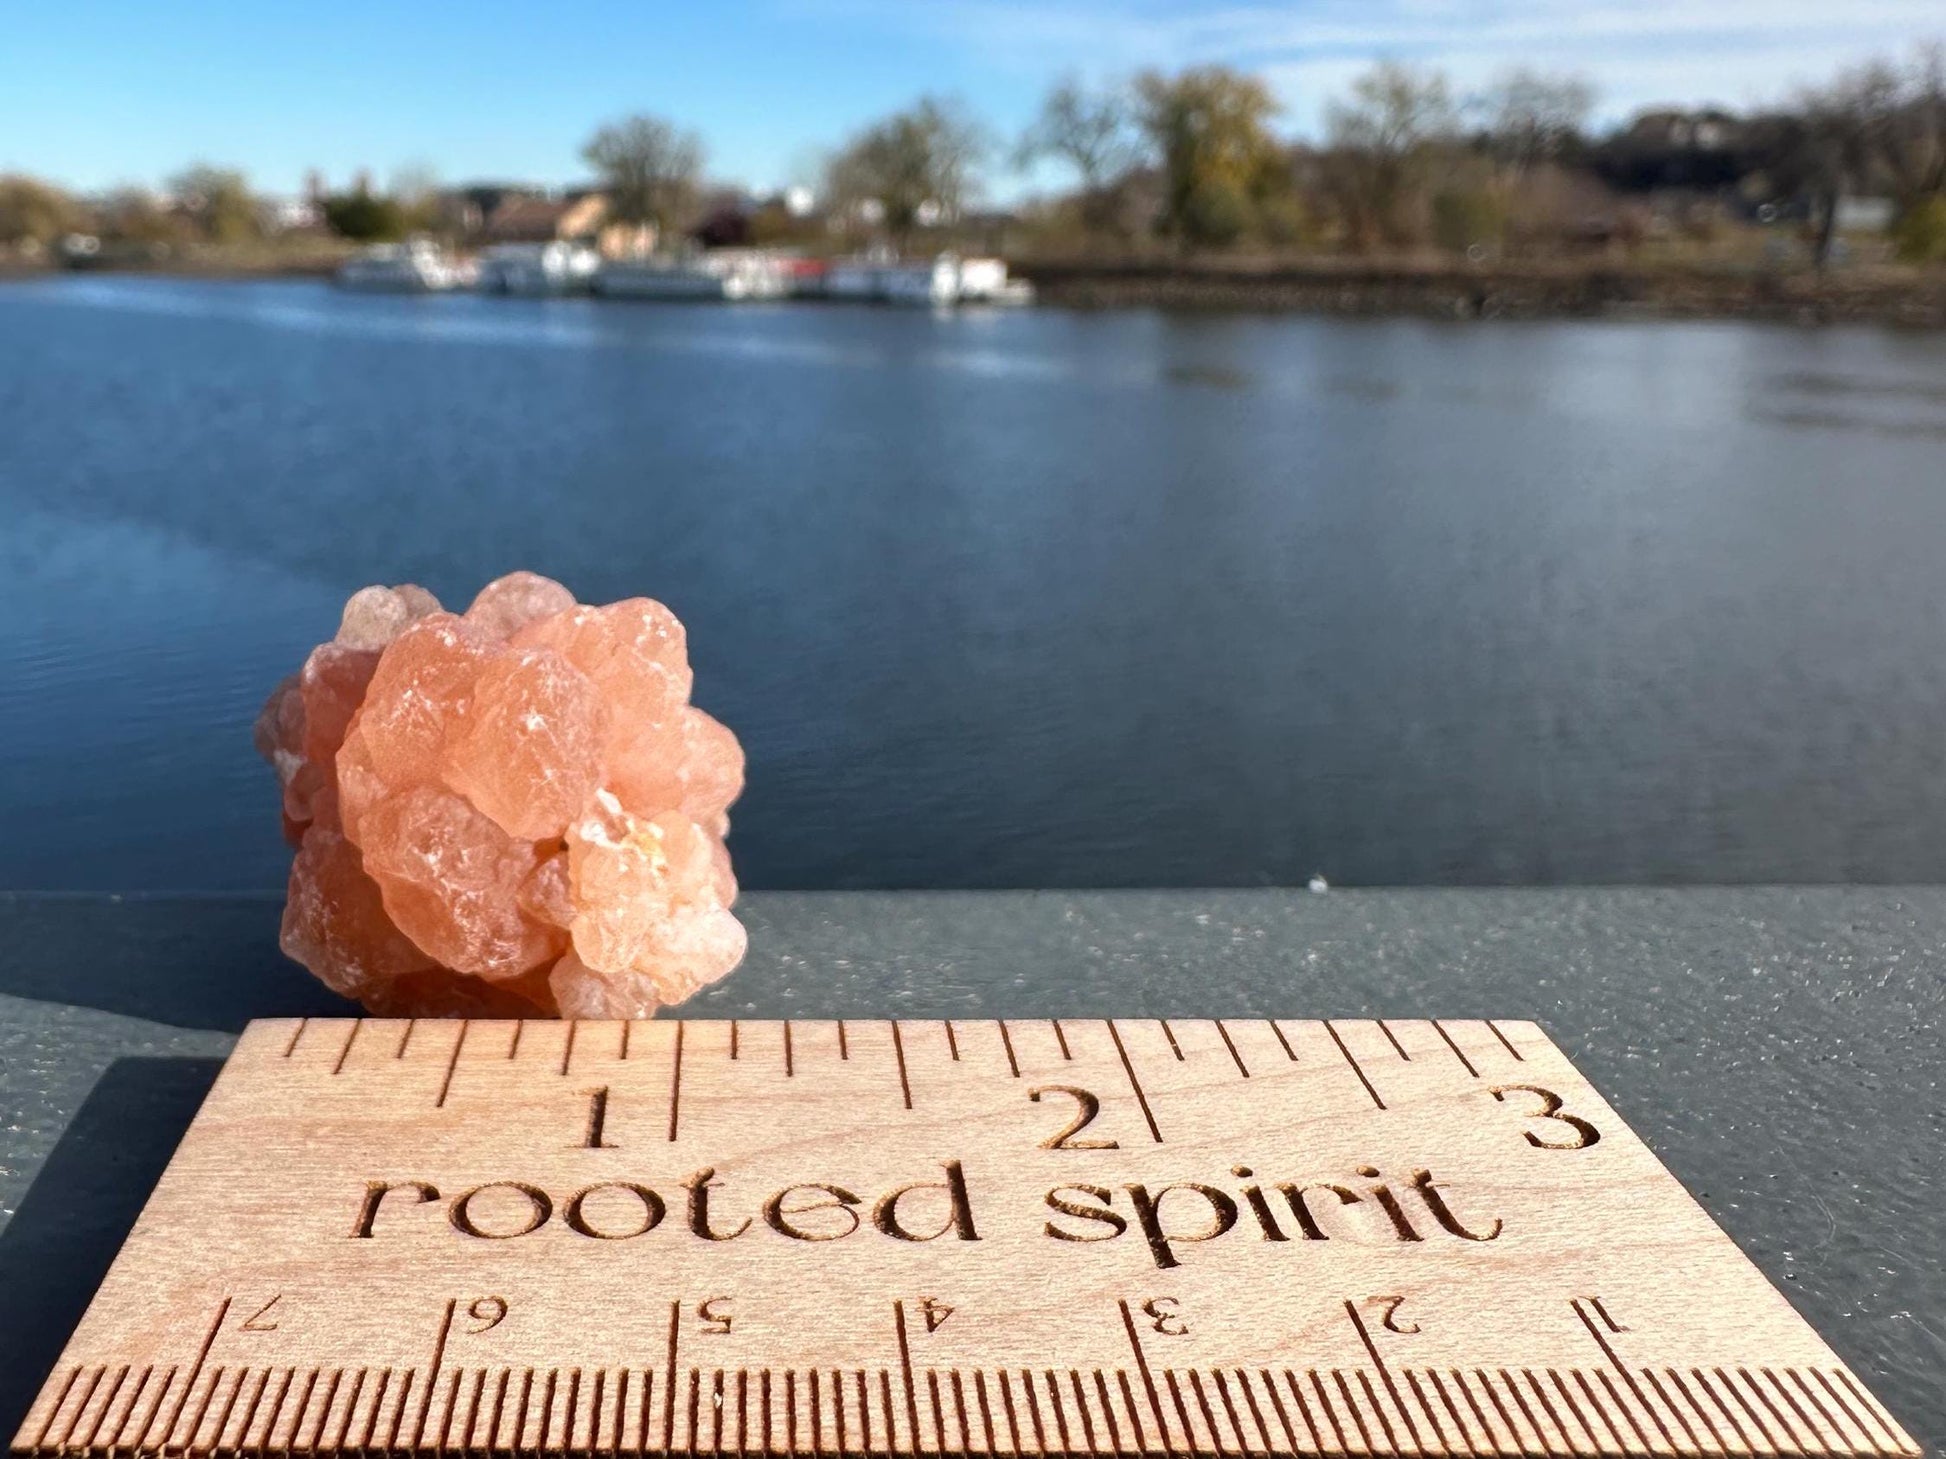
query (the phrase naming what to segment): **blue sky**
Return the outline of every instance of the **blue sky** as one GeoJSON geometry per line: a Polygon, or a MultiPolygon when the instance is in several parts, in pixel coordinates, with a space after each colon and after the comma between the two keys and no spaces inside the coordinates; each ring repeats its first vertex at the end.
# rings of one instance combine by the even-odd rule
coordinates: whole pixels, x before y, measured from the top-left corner
{"type": "MultiPolygon", "coordinates": [[[[640,109],[673,116],[705,134],[714,174],[757,185],[782,185],[814,170],[816,153],[867,119],[927,91],[957,95],[1002,136],[1024,125],[1049,80],[1069,70],[1106,78],[1146,66],[1220,60],[1264,72],[1284,99],[1291,133],[1314,133],[1326,101],[1377,55],[1445,66],[1464,90],[1517,61],[1584,73],[1599,85],[1604,117],[1663,101],[1741,106],[1784,95],[1848,62],[1946,34],[1940,0],[1227,0],[1205,6],[1164,0],[696,0],[676,5],[585,0],[384,5],[354,0],[304,7],[240,0],[53,4],[0,0],[0,170],[27,170],[82,187],[160,180],[192,158],[242,167],[266,190],[294,191],[309,166],[340,183],[365,166],[380,180],[402,166],[429,167],[446,182],[488,177],[563,182],[579,178],[578,146],[599,120],[640,109]]],[[[1003,195],[1022,185],[1001,173],[993,182],[1003,195]]]]}

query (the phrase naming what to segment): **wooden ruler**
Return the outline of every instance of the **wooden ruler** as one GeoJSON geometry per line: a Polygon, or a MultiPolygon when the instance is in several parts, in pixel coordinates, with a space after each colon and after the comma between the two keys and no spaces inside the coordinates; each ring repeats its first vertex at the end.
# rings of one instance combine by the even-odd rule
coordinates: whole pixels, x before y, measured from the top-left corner
{"type": "Polygon", "coordinates": [[[1757,1272],[1534,1024],[1478,1022],[555,1022],[261,1021],[249,1027],[15,1441],[15,1453],[1054,1455],[1919,1453],[1892,1417],[1757,1272]]]}

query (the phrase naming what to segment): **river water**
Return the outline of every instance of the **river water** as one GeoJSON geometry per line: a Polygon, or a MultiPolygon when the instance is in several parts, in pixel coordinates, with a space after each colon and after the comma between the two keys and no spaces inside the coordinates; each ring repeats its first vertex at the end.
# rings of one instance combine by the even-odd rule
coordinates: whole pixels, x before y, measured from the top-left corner
{"type": "Polygon", "coordinates": [[[711,307],[346,296],[322,285],[80,277],[0,285],[0,888],[274,888],[285,875],[270,776],[248,743],[255,707],[365,582],[419,581],[461,605],[486,578],[521,565],[561,577],[585,599],[656,595],[688,622],[702,703],[741,733],[752,765],[732,844],[747,885],[807,887],[1486,882],[1936,880],[1946,877],[1946,336],[1732,324],[1469,323],[1042,311],[947,315],[833,306],[711,307]]]}

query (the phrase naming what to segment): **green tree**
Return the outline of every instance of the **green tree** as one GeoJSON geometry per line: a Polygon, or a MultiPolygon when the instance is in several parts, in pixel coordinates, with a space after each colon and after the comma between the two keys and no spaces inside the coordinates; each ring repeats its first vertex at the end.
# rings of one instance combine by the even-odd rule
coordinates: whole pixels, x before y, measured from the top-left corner
{"type": "Polygon", "coordinates": [[[826,167],[825,190],[830,201],[843,210],[864,213],[874,210],[893,241],[903,244],[920,225],[955,222],[977,187],[977,170],[989,150],[986,134],[955,102],[927,96],[908,109],[867,126],[850,140],[826,167]]]}
{"type": "Polygon", "coordinates": [[[1268,127],[1282,108],[1263,81],[1219,65],[1190,68],[1173,76],[1151,71],[1139,76],[1134,85],[1139,122],[1163,177],[1160,230],[1184,247],[1231,244],[1254,226],[1264,201],[1289,187],[1285,151],[1268,127]]]}
{"type": "Polygon", "coordinates": [[[358,242],[396,241],[404,238],[412,231],[413,221],[397,200],[363,191],[334,195],[323,199],[322,209],[327,226],[341,237],[358,242]]]}
{"type": "Polygon", "coordinates": [[[1423,206],[1433,159],[1453,141],[1459,123],[1450,87],[1442,72],[1421,70],[1391,62],[1381,62],[1353,81],[1350,99],[1331,103],[1327,110],[1328,175],[1343,214],[1349,239],[1360,248],[1376,242],[1403,244],[1414,240],[1418,210],[1423,206]]]}
{"type": "Polygon", "coordinates": [[[688,220],[696,200],[706,153],[700,136],[670,121],[650,114],[638,114],[600,127],[584,146],[581,157],[600,175],[609,201],[609,217],[618,223],[654,226],[660,233],[683,226],[688,220]]]}
{"type": "Polygon", "coordinates": [[[1112,223],[1115,203],[1114,185],[1135,161],[1138,153],[1129,104],[1124,94],[1112,89],[1090,91],[1074,76],[1058,82],[1049,92],[1036,119],[1021,138],[1015,153],[1017,163],[1023,167],[1047,157],[1068,167],[1077,178],[1081,218],[1088,228],[1103,228],[1112,223]]]}
{"type": "Polygon", "coordinates": [[[257,203],[243,172],[200,163],[190,166],[169,181],[168,190],[198,236],[209,242],[236,243],[260,236],[261,220],[257,203]]]}
{"type": "Polygon", "coordinates": [[[1894,245],[1900,259],[1911,262],[1946,262],[1946,195],[1934,194],[1906,207],[1893,228],[1894,245]]]}
{"type": "Polygon", "coordinates": [[[51,244],[63,235],[79,228],[83,220],[82,210],[67,194],[50,184],[25,174],[0,175],[0,244],[51,244]]]}

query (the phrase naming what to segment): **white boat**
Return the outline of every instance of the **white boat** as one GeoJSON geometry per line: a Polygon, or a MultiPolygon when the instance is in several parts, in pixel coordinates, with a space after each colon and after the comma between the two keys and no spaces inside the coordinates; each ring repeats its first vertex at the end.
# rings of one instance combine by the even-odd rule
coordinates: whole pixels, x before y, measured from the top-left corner
{"type": "Polygon", "coordinates": [[[578,292],[589,288],[600,263],[599,255],[588,246],[562,241],[540,243],[518,243],[493,245],[482,251],[478,261],[478,287],[484,292],[526,296],[544,296],[578,292]]]}
{"type": "Polygon", "coordinates": [[[825,273],[823,291],[827,298],[935,307],[963,304],[1024,304],[1032,301],[1032,287],[1024,281],[1008,279],[1005,261],[997,258],[965,258],[947,251],[928,261],[908,261],[874,254],[833,262],[825,273]]]}
{"type": "Polygon", "coordinates": [[[969,304],[1022,305],[1031,303],[1034,296],[1032,284],[1025,280],[1009,278],[1005,260],[998,258],[961,258],[957,266],[958,302],[969,304]]]}
{"type": "Polygon", "coordinates": [[[354,290],[381,292],[435,292],[455,289],[468,281],[466,271],[441,247],[429,239],[416,239],[405,242],[369,245],[341,266],[336,279],[341,286],[354,290]]]}
{"type": "Polygon", "coordinates": [[[790,293],[792,282],[791,261],[786,257],[759,250],[725,249],[688,257],[604,262],[594,277],[594,291],[606,297],[663,300],[737,301],[779,299],[790,293]]]}

